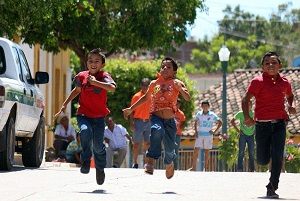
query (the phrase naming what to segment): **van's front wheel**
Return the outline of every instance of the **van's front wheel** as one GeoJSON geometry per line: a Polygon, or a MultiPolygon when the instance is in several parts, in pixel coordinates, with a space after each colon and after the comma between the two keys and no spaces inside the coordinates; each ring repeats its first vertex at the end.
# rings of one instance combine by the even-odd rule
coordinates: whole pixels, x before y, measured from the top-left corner
{"type": "Polygon", "coordinates": [[[6,132],[4,133],[6,139],[4,144],[5,148],[0,153],[0,170],[11,170],[13,167],[14,160],[15,146],[15,123],[13,118],[11,117],[10,116],[2,132],[6,132]]]}

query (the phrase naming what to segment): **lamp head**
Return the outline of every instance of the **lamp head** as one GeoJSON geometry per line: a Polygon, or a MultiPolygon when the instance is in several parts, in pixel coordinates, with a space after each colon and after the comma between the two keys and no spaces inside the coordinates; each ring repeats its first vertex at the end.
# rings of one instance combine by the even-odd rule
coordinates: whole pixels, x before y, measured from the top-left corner
{"type": "Polygon", "coordinates": [[[225,61],[229,61],[230,52],[226,46],[227,45],[223,45],[221,49],[220,49],[218,53],[219,57],[219,59],[221,62],[225,61]]]}

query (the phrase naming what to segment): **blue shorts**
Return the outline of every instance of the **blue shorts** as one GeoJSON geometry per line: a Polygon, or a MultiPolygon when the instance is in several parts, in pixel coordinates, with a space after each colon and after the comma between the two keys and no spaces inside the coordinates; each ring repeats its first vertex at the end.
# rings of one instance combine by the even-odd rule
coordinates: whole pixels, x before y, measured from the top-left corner
{"type": "Polygon", "coordinates": [[[133,120],[135,131],[134,129],[133,135],[133,139],[134,143],[140,143],[144,138],[144,142],[150,142],[150,138],[151,126],[150,120],[146,121],[144,121],[139,119],[135,119],[133,120]]]}

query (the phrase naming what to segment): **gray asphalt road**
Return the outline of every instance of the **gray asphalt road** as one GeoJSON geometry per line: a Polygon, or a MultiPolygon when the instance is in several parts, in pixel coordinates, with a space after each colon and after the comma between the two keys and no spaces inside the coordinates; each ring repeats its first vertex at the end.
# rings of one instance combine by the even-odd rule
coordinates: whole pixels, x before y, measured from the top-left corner
{"type": "MultiPolygon", "coordinates": [[[[103,186],[97,185],[95,179],[95,170],[93,167],[90,173],[86,175],[81,174],[78,168],[46,166],[38,169],[30,169],[21,167],[16,167],[10,172],[0,172],[0,201],[67,201],[71,200],[90,201],[96,200],[107,201],[189,201],[199,200],[203,201],[210,200],[217,201],[222,200],[235,201],[262,200],[266,192],[265,186],[269,177],[269,173],[217,172],[199,172],[177,171],[172,179],[169,180],[165,178],[165,172],[162,170],[155,170],[153,176],[144,174],[143,169],[105,169],[106,175],[106,180],[103,186]]],[[[282,173],[279,189],[277,192],[282,200],[300,200],[299,185],[300,187],[300,174],[282,173]]]]}

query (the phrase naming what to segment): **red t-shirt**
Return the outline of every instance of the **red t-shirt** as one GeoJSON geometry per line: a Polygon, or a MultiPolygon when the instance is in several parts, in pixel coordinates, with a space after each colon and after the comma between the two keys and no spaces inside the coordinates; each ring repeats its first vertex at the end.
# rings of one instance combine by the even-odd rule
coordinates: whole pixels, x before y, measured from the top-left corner
{"type": "MultiPolygon", "coordinates": [[[[144,119],[146,120],[149,119],[150,113],[150,100],[147,101],[147,102],[140,106],[135,109],[133,116],[133,118],[144,119]]],[[[131,101],[131,105],[132,105],[144,95],[142,92],[142,90],[141,90],[133,96],[131,101]]]]}
{"type": "Polygon", "coordinates": [[[175,114],[175,117],[177,129],[176,135],[181,135],[182,131],[180,124],[181,125],[184,121],[185,123],[186,118],[183,112],[179,109],[178,109],[175,114]]]}
{"type": "MultiPolygon", "coordinates": [[[[93,118],[103,117],[107,115],[110,111],[107,107],[107,99],[106,90],[103,89],[99,87],[91,85],[88,81],[87,78],[89,74],[89,71],[84,71],[79,73],[75,76],[73,81],[77,87],[81,87],[81,90],[79,98],[79,107],[77,113],[78,114],[82,114],[88,117],[93,118]]],[[[115,84],[114,80],[113,80],[109,74],[103,71],[99,71],[95,76],[95,77],[98,81],[115,84]]]]}
{"type": "Polygon", "coordinates": [[[256,101],[256,105],[255,109],[254,118],[256,120],[265,120],[284,119],[288,119],[287,114],[285,110],[285,96],[289,96],[292,94],[292,90],[291,85],[288,79],[281,74],[278,74],[277,80],[274,80],[268,73],[264,72],[261,76],[255,77],[251,82],[247,90],[247,93],[251,94],[255,97],[256,101]]]}

